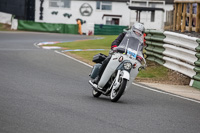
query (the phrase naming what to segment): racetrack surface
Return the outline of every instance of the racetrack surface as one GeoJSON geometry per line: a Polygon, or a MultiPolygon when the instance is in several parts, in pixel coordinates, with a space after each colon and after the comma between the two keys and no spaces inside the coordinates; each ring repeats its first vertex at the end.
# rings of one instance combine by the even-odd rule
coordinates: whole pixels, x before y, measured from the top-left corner
{"type": "Polygon", "coordinates": [[[110,133],[167,133],[171,132],[178,133],[196,133],[200,131],[200,104],[190,101],[172,96],[159,93],[136,86],[132,85],[130,89],[121,98],[118,103],[111,103],[108,97],[102,96],[98,99],[91,96],[92,89],[88,82],[90,72],[91,68],[87,66],[57,53],[52,50],[46,50],[37,48],[32,44],[47,41],[69,41],[93,38],[89,37],[76,35],[57,34],[28,32],[0,32],[0,133],[103,133],[101,132],[110,133]]]}

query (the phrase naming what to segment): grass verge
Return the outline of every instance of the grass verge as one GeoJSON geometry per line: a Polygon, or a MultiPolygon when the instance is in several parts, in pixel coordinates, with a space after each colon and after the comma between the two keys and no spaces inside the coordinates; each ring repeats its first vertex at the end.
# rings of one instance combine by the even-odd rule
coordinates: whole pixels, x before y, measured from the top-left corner
{"type": "MultiPolygon", "coordinates": [[[[118,36],[111,35],[109,36],[99,36],[104,38],[103,39],[93,40],[86,40],[71,42],[59,43],[53,45],[55,46],[57,46],[69,49],[108,49],[106,50],[110,49],[111,44],[115,38],[118,36]]],[[[51,46],[52,46],[52,45],[48,45],[51,46]]]]}

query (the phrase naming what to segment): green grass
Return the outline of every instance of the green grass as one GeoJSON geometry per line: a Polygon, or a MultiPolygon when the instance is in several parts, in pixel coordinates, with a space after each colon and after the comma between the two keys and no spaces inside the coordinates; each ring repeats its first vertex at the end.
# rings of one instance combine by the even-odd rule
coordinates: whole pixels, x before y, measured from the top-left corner
{"type": "Polygon", "coordinates": [[[109,51],[110,50],[105,50],[103,51],[74,51],[69,53],[71,53],[79,56],[84,58],[85,59],[89,61],[92,61],[94,55],[99,54],[97,53],[101,53],[107,55],[108,55],[109,51]]]}
{"type": "MultiPolygon", "coordinates": [[[[118,37],[116,36],[100,36],[105,38],[104,39],[96,40],[90,40],[80,41],[61,43],[56,44],[53,46],[57,46],[69,49],[106,49],[103,51],[77,51],[69,52],[75,55],[79,56],[86,60],[91,62],[93,58],[93,56],[99,53],[101,53],[107,55],[108,55],[111,45],[111,43],[118,37]]],[[[147,68],[144,70],[140,71],[137,77],[138,78],[163,79],[167,79],[167,77],[168,69],[163,66],[159,65],[159,64],[148,61],[147,62],[147,68]]],[[[50,46],[52,46],[51,44],[50,46]]]]}
{"type": "Polygon", "coordinates": [[[105,38],[104,39],[96,40],[84,40],[82,41],[68,42],[55,44],[54,46],[64,47],[70,49],[110,49],[111,45],[111,43],[115,40],[117,36],[100,36],[105,38]]]}
{"type": "Polygon", "coordinates": [[[168,75],[167,76],[168,70],[168,69],[163,66],[159,65],[160,64],[155,64],[155,66],[149,66],[148,68],[148,65],[146,69],[139,72],[138,77],[143,78],[148,78],[159,79],[163,78],[161,79],[166,79],[168,75]]]}

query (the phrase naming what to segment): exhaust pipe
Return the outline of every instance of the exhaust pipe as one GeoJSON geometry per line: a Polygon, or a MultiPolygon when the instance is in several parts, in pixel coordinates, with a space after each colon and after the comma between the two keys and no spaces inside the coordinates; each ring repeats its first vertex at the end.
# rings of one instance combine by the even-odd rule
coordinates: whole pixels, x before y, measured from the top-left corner
{"type": "Polygon", "coordinates": [[[89,84],[91,85],[96,89],[99,87],[95,84],[91,82],[93,81],[89,80],[89,84]]]}

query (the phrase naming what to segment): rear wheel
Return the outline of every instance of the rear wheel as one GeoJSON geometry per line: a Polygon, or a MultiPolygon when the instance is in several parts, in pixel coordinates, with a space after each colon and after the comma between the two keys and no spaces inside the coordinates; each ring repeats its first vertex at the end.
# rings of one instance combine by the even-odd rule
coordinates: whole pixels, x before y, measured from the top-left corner
{"type": "Polygon", "coordinates": [[[120,86],[118,88],[114,89],[112,89],[110,97],[112,102],[117,102],[123,94],[124,91],[126,87],[127,81],[127,79],[120,79],[119,83],[120,81],[120,86]]]}
{"type": "Polygon", "coordinates": [[[94,97],[98,98],[102,93],[98,91],[97,91],[93,88],[92,92],[93,96],[94,97]]]}

